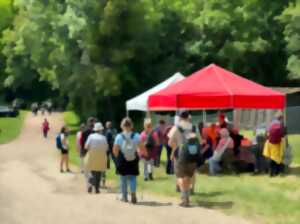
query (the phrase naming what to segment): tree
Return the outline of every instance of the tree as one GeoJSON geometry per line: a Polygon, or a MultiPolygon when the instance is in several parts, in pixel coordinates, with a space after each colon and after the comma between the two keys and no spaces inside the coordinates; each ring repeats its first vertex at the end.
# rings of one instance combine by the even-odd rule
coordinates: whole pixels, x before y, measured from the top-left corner
{"type": "Polygon", "coordinates": [[[289,56],[287,65],[287,69],[289,72],[289,78],[292,79],[300,79],[300,28],[299,24],[300,18],[300,1],[298,0],[290,3],[288,7],[283,11],[282,15],[277,18],[285,25],[284,34],[285,38],[284,38],[287,44],[286,49],[289,56]]]}
{"type": "Polygon", "coordinates": [[[128,65],[130,60],[134,57],[143,40],[143,30],[147,27],[144,20],[144,11],[142,2],[138,0],[118,1],[92,1],[82,2],[74,0],[62,1],[28,1],[20,0],[15,3],[19,11],[14,21],[14,27],[4,32],[3,42],[5,46],[3,52],[7,58],[7,66],[6,70],[9,75],[6,81],[6,86],[17,86],[31,83],[36,77],[50,83],[54,89],[59,89],[63,95],[67,95],[75,110],[85,117],[97,113],[97,103],[108,96],[121,94],[121,82],[130,82],[134,79],[128,65]]]}

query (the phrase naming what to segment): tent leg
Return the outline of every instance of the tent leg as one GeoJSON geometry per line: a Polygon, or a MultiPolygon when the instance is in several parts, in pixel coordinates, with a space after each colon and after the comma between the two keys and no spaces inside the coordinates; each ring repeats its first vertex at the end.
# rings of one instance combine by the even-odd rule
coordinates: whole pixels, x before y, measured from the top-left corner
{"type": "Polygon", "coordinates": [[[203,126],[206,122],[206,110],[203,110],[202,113],[202,118],[203,126]]]}
{"type": "Polygon", "coordinates": [[[146,113],[146,118],[151,118],[151,111],[148,110],[146,113]]]}
{"type": "Polygon", "coordinates": [[[129,118],[129,112],[130,111],[126,110],[126,117],[129,118]]]}
{"type": "Polygon", "coordinates": [[[288,145],[288,137],[287,122],[287,111],[286,106],[283,110],[283,119],[284,125],[286,132],[284,137],[285,141],[285,147],[289,146],[288,145]]]}

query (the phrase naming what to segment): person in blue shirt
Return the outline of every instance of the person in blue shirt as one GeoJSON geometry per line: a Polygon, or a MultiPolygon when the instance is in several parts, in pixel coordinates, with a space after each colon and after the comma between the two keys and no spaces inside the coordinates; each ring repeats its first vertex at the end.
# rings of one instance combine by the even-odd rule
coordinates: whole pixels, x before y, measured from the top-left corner
{"type": "Polygon", "coordinates": [[[133,124],[130,118],[124,118],[121,123],[122,132],[117,135],[115,139],[113,149],[113,153],[116,159],[116,164],[118,173],[120,176],[120,185],[122,196],[121,201],[128,202],[128,182],[129,182],[131,194],[131,202],[136,205],[137,201],[136,193],[137,183],[137,177],[139,174],[139,162],[138,151],[142,146],[139,134],[133,132],[133,124]]]}

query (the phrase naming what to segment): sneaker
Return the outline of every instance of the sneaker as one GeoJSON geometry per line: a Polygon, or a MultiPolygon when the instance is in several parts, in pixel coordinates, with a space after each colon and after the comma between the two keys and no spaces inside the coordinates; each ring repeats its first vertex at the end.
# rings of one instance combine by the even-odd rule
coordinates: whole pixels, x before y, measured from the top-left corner
{"type": "Polygon", "coordinates": [[[89,186],[88,189],[88,193],[90,193],[91,195],[92,191],[92,186],[89,186]]]}
{"type": "Polygon", "coordinates": [[[137,200],[136,193],[132,193],[131,196],[131,202],[132,204],[136,204],[137,202],[137,200]]]}
{"type": "Polygon", "coordinates": [[[127,203],[128,201],[128,199],[124,197],[122,197],[120,201],[127,203]]]}
{"type": "Polygon", "coordinates": [[[59,171],[62,173],[64,173],[64,170],[62,169],[59,171]]]}
{"type": "Polygon", "coordinates": [[[144,181],[148,181],[149,179],[148,178],[144,178],[144,181]]]}
{"type": "Polygon", "coordinates": [[[67,169],[66,172],[71,173],[71,170],[69,169],[67,169]]]}
{"type": "Polygon", "coordinates": [[[95,192],[96,194],[100,194],[100,190],[98,189],[96,189],[95,192]]]}
{"type": "Polygon", "coordinates": [[[152,180],[153,180],[153,176],[151,172],[149,175],[149,179],[152,180]]]}

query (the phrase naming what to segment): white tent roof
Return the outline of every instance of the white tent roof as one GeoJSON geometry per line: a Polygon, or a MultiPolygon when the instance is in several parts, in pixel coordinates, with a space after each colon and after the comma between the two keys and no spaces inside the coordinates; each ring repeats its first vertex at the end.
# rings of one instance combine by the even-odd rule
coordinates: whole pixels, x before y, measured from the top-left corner
{"type": "Polygon", "coordinates": [[[170,85],[182,80],[185,78],[181,73],[177,73],[163,82],[145,92],[127,101],[126,102],[126,110],[129,111],[133,110],[142,111],[147,111],[148,105],[148,97],[153,94],[165,88],[170,85]]]}

